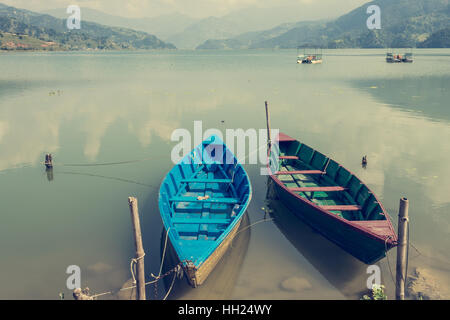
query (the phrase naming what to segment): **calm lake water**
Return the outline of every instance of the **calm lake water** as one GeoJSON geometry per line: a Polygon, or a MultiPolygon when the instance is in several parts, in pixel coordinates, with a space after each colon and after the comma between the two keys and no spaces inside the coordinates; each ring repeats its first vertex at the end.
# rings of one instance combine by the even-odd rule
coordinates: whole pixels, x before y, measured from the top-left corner
{"type": "MultiPolygon", "coordinates": [[[[203,129],[265,128],[264,100],[269,100],[272,127],[277,128],[330,156],[358,175],[379,197],[397,225],[399,198],[406,196],[410,201],[411,241],[421,254],[411,247],[409,271],[419,266],[432,269],[447,295],[450,285],[450,50],[416,50],[414,64],[386,64],[383,50],[331,50],[324,52],[324,65],[296,65],[296,50],[264,51],[86,53],[22,53],[0,54],[0,299],[57,299],[60,291],[70,299],[71,293],[66,287],[66,269],[70,264],[82,267],[82,287],[89,286],[94,293],[118,289],[130,278],[129,263],[134,253],[127,196],[138,196],[146,257],[146,274],[158,274],[164,237],[157,204],[159,183],[172,166],[169,154],[176,143],[169,140],[174,129],[185,128],[192,131],[194,120],[203,120],[203,129]],[[42,163],[45,153],[52,153],[56,164],[52,174],[47,174],[42,163]],[[369,166],[361,169],[361,158],[367,154],[369,166]]],[[[366,284],[368,267],[347,254],[300,222],[279,202],[271,201],[272,220],[243,229],[225,258],[203,287],[194,290],[186,286],[185,279],[177,281],[169,299],[358,299],[366,284]]],[[[261,165],[245,164],[253,185],[253,198],[244,225],[248,226],[264,218],[267,179],[259,174],[261,165]]],[[[395,272],[395,248],[379,264],[389,298],[394,297],[390,268],[395,272]]],[[[158,298],[163,297],[170,282],[165,281],[155,290],[158,298]]],[[[163,269],[171,267],[169,253],[163,269]]],[[[154,299],[154,288],[148,288],[148,296],[154,299]]]]}

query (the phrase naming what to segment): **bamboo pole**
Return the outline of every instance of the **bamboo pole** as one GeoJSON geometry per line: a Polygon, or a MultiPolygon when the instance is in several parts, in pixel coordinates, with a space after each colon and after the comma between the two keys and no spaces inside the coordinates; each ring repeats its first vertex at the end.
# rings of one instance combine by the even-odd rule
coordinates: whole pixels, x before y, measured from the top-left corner
{"type": "Polygon", "coordinates": [[[138,209],[138,203],[137,199],[133,197],[129,197],[128,200],[131,215],[136,252],[135,256],[136,266],[136,285],[137,291],[136,300],[146,300],[145,289],[144,257],[145,253],[143,248],[142,239],[138,209]]]}
{"type": "Polygon", "coordinates": [[[409,222],[408,217],[409,201],[405,198],[400,199],[400,203],[398,221],[398,238],[397,255],[396,278],[396,300],[404,300],[405,292],[406,270],[407,258],[408,240],[408,224],[409,222]]]}
{"type": "Polygon", "coordinates": [[[265,101],[266,119],[267,128],[268,144],[269,149],[271,146],[271,141],[270,124],[270,116],[269,112],[268,103],[269,102],[265,101]]]}

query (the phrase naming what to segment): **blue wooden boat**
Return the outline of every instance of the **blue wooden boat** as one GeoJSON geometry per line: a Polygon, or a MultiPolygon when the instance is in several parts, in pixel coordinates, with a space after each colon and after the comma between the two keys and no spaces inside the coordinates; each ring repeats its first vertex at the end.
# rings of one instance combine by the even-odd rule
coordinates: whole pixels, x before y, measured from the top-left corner
{"type": "Polygon", "coordinates": [[[213,135],[204,141],[180,161],[166,176],[161,185],[159,195],[159,208],[163,223],[172,245],[183,267],[189,282],[194,288],[201,285],[220,260],[230,245],[238,229],[244,214],[251,200],[251,184],[247,173],[231,151],[226,146],[218,136],[213,135]]]}

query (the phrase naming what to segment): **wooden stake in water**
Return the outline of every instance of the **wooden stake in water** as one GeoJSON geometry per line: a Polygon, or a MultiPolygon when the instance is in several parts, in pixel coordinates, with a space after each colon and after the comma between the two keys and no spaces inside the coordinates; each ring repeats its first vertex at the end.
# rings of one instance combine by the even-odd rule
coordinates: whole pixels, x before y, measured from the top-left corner
{"type": "Polygon", "coordinates": [[[133,197],[129,197],[128,200],[131,215],[136,252],[135,256],[136,266],[136,283],[137,293],[136,300],[146,300],[145,289],[144,257],[145,253],[143,247],[139,216],[138,209],[138,204],[137,199],[133,197]]]}
{"type": "Polygon", "coordinates": [[[405,198],[400,199],[400,204],[398,220],[398,238],[397,255],[396,278],[396,300],[404,300],[405,292],[406,270],[407,259],[408,241],[408,224],[409,222],[408,217],[409,201],[405,198]]]}
{"type": "Polygon", "coordinates": [[[52,155],[50,154],[46,154],[45,158],[45,162],[44,163],[47,169],[49,169],[53,168],[52,155]]]}

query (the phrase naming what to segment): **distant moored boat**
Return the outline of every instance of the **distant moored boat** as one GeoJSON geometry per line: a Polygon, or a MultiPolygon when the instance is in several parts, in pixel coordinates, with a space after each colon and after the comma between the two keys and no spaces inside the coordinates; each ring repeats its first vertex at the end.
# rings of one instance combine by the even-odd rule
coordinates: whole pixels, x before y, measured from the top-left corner
{"type": "Polygon", "coordinates": [[[322,51],[316,48],[315,50],[314,48],[314,53],[312,50],[308,51],[305,48],[303,55],[299,55],[297,51],[297,64],[319,64],[323,62],[322,57],[322,51]]]}
{"type": "Polygon", "coordinates": [[[386,62],[389,63],[411,63],[413,62],[413,58],[412,49],[410,49],[410,50],[402,55],[397,53],[395,53],[391,50],[386,53],[386,62]]]}

